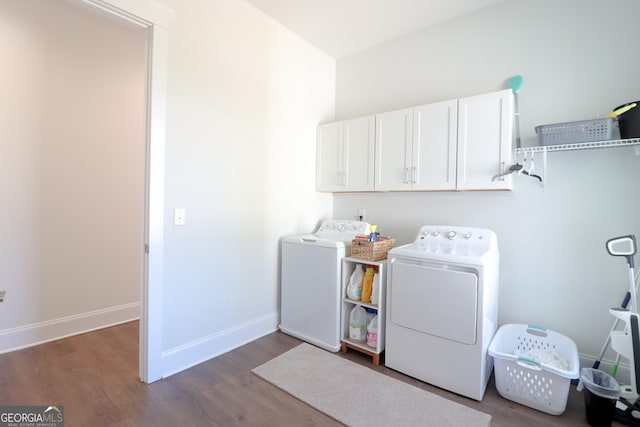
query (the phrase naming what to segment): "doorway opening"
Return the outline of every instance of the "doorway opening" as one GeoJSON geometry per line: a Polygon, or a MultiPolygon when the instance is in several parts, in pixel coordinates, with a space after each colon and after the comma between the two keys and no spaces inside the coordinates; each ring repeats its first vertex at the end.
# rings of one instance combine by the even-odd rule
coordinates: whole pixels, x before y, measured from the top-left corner
{"type": "MultiPolygon", "coordinates": [[[[163,257],[164,149],[166,59],[169,11],[154,4],[132,0],[73,0],[68,2],[5,2],[0,19],[9,35],[25,36],[17,47],[14,42],[7,46],[16,58],[27,61],[22,68],[9,67],[5,82],[7,91],[3,107],[3,150],[19,157],[4,160],[3,201],[13,208],[6,211],[1,253],[9,256],[4,264],[9,291],[3,314],[14,321],[2,334],[17,340],[4,343],[8,350],[22,347],[81,332],[68,327],[71,323],[81,324],[84,330],[99,328],[102,323],[94,317],[119,318],[113,313],[130,310],[140,319],[139,374],[144,383],[162,378],[161,362],[163,257]],[[91,29],[90,18],[80,24],[81,38],[73,43],[64,43],[74,34],[46,13],[49,7],[70,7],[86,16],[88,8],[97,11],[138,31],[143,40],[141,55],[145,61],[140,72],[140,90],[135,102],[109,106],[108,88],[110,63],[99,61],[108,48],[107,44],[95,43],[81,31],[91,29]],[[115,154],[107,150],[124,138],[98,125],[116,121],[114,128],[129,126],[137,120],[139,142],[131,155],[115,154]],[[101,245],[112,231],[100,226],[100,219],[90,223],[96,211],[116,219],[116,232],[137,237],[123,249],[116,243],[101,245]],[[135,270],[137,286],[126,297],[118,299],[116,287],[92,285],[104,276],[112,283],[119,282],[118,274],[125,270],[135,270]],[[53,31],[51,38],[71,48],[63,54],[50,51],[49,36],[28,30],[27,21],[18,11],[19,7],[30,7],[29,13],[39,19],[38,24],[53,31]],[[112,168],[123,159],[137,164],[139,169],[106,178],[94,171],[112,168]],[[137,205],[134,224],[124,222],[132,198],[137,205]],[[100,108],[77,107],[86,99],[94,100],[100,108]],[[84,63],[95,66],[82,76],[79,71],[84,63]],[[84,146],[77,144],[69,150],[71,140],[92,142],[84,146]],[[84,301],[93,301],[88,307],[77,308],[84,301]],[[93,263],[87,252],[103,262],[93,263]],[[124,265],[136,257],[136,265],[124,265]],[[83,172],[90,173],[91,179],[83,178],[83,172]],[[84,85],[73,85],[83,79],[84,85]]],[[[120,74],[113,78],[117,84],[128,80],[120,74]]]]}
{"type": "Polygon", "coordinates": [[[141,2],[136,0],[73,0],[80,3],[84,3],[117,17],[139,25],[147,30],[148,43],[146,133],[145,202],[144,251],[143,276],[140,305],[139,376],[143,382],[150,383],[163,378],[162,361],[162,318],[164,273],[163,269],[164,239],[164,163],[165,141],[166,87],[168,38],[169,22],[171,10],[154,3],[141,2]]]}

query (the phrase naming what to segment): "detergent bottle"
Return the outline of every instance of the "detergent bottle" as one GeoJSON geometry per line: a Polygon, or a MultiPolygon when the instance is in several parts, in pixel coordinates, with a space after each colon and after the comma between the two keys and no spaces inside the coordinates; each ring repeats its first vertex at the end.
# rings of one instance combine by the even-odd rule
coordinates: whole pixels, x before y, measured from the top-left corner
{"type": "Polygon", "coordinates": [[[364,308],[358,305],[356,305],[351,311],[350,316],[349,333],[349,337],[352,341],[357,342],[362,342],[366,341],[366,328],[367,314],[364,308]]]}
{"type": "Polygon", "coordinates": [[[360,265],[356,265],[354,270],[351,275],[349,281],[347,288],[347,297],[354,300],[360,300],[362,295],[362,287],[364,274],[363,271],[363,267],[360,265]]]}
{"type": "Polygon", "coordinates": [[[371,303],[375,305],[379,305],[380,282],[381,282],[379,273],[375,271],[373,278],[373,282],[371,299],[371,303]]]}
{"type": "Polygon", "coordinates": [[[374,269],[370,265],[366,270],[363,281],[362,288],[362,293],[361,297],[362,301],[367,303],[371,302],[372,289],[373,285],[374,269]]]}
{"type": "Polygon", "coordinates": [[[368,325],[373,318],[374,318],[377,313],[375,309],[371,308],[365,308],[365,309],[367,313],[367,317],[366,324],[368,325]]]}
{"type": "Polygon", "coordinates": [[[378,236],[377,229],[377,225],[371,225],[370,228],[369,242],[375,242],[377,239],[377,234],[378,236]]]}
{"type": "Polygon", "coordinates": [[[372,347],[376,347],[378,338],[378,317],[377,315],[367,324],[367,344],[372,347]]]}

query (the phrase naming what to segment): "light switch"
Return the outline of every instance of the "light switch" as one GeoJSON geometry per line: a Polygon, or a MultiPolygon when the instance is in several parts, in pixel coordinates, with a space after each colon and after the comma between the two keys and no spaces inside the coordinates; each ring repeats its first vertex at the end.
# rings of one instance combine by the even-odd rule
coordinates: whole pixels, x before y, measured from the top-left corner
{"type": "Polygon", "coordinates": [[[181,226],[185,225],[185,221],[186,209],[182,208],[175,208],[174,211],[174,225],[177,226],[181,226]]]}

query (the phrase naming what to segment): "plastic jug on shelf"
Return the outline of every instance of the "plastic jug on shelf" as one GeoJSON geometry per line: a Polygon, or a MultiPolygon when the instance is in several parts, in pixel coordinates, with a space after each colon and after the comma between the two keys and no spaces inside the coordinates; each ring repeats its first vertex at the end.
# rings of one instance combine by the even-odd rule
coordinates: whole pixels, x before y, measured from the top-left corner
{"type": "Polygon", "coordinates": [[[366,307],[365,310],[367,313],[367,317],[366,324],[368,325],[373,318],[377,315],[377,311],[375,309],[366,307]]]}
{"type": "Polygon", "coordinates": [[[356,305],[351,311],[350,315],[349,332],[349,337],[352,341],[357,342],[362,342],[366,341],[366,328],[367,314],[364,308],[358,305],[356,305]]]}
{"type": "Polygon", "coordinates": [[[380,280],[380,276],[378,272],[374,272],[373,282],[371,299],[371,303],[375,305],[379,305],[379,299],[380,280]]]}
{"type": "Polygon", "coordinates": [[[363,270],[363,266],[359,265],[356,265],[350,277],[349,282],[347,288],[347,297],[351,299],[357,300],[361,299],[362,292],[363,276],[364,278],[363,270]]]}
{"type": "Polygon", "coordinates": [[[376,315],[369,323],[367,327],[367,344],[372,347],[376,347],[377,346],[378,334],[378,316],[376,315]]]}

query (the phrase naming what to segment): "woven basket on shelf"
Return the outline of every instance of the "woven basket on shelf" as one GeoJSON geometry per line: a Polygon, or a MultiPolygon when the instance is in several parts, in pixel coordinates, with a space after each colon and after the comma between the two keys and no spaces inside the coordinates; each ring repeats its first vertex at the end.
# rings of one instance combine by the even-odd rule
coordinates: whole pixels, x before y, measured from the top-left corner
{"type": "Polygon", "coordinates": [[[387,253],[393,248],[395,241],[394,239],[387,236],[378,236],[376,241],[372,242],[366,239],[352,239],[351,256],[353,258],[371,261],[379,261],[387,258],[387,253]]]}

